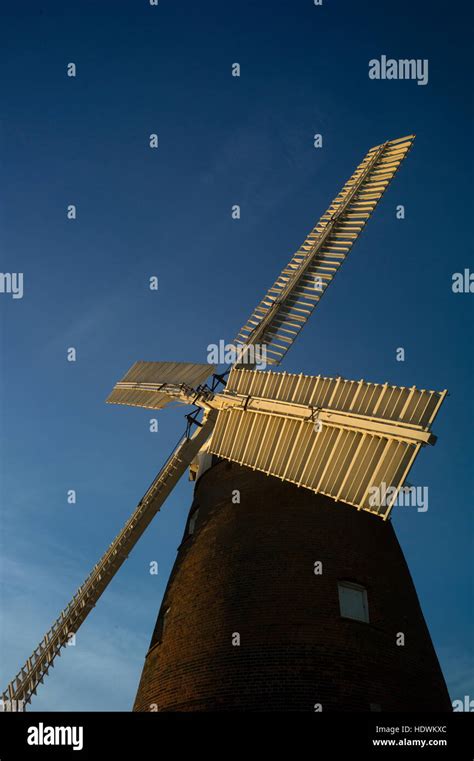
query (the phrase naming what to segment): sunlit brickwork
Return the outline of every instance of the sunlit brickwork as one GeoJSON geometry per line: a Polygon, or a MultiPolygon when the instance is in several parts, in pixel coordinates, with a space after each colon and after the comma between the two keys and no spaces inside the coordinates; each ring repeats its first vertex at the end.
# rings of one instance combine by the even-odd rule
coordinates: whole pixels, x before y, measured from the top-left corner
{"type": "Polygon", "coordinates": [[[190,515],[199,507],[192,534],[188,534],[189,522],[163,600],[134,705],[136,711],[215,711],[224,710],[339,711],[451,711],[448,693],[407,565],[390,522],[251,470],[221,461],[204,473],[197,483],[190,515]],[[367,588],[369,623],[340,617],[338,583],[342,579],[367,588]],[[322,573],[314,573],[317,562],[322,563],[322,573]],[[396,644],[401,632],[406,644],[396,644]],[[234,502],[237,489],[241,503],[234,502]]]}

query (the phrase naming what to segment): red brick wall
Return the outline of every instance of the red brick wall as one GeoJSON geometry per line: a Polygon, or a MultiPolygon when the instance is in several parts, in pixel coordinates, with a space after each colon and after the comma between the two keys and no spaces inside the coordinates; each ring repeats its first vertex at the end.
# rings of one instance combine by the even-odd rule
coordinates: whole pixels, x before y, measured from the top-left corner
{"type": "Polygon", "coordinates": [[[144,667],[134,708],[139,711],[282,710],[312,710],[320,702],[323,711],[367,711],[371,703],[380,705],[383,711],[420,711],[451,710],[450,701],[407,566],[390,522],[245,468],[220,461],[198,480],[192,509],[199,504],[199,514],[194,535],[183,539],[167,588],[144,667]],[[370,623],[340,618],[337,580],[355,581],[367,588],[370,623]],[[323,561],[323,575],[314,575],[314,561],[323,561]],[[396,646],[397,632],[405,633],[405,646],[396,646]],[[240,490],[240,504],[232,504],[232,490],[240,490]],[[169,608],[165,630],[161,639],[162,615],[169,608]],[[232,646],[232,634],[240,633],[240,646],[232,646]]]}

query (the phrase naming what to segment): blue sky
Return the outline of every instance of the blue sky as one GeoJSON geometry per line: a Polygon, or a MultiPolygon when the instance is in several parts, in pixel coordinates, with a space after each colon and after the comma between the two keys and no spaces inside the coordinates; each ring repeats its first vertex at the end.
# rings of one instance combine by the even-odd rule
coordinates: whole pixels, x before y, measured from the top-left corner
{"type": "MultiPolygon", "coordinates": [[[[324,0],[322,8],[307,0],[225,3],[160,0],[158,8],[144,2],[31,2],[2,4],[2,205],[0,221],[2,272],[24,272],[24,299],[0,294],[2,352],[1,503],[2,578],[1,679],[5,687],[128,517],[183,430],[182,410],[168,409],[159,416],[159,433],[149,433],[150,411],[104,405],[110,389],[135,360],[206,361],[207,344],[232,337],[371,145],[416,132],[414,147],[313,318],[286,359],[284,370],[450,390],[434,427],[439,443],[422,451],[408,481],[430,487],[427,513],[400,508],[393,517],[453,699],[474,694],[472,576],[472,360],[467,338],[473,295],[452,293],[452,275],[472,265],[466,237],[472,181],[468,44],[462,6],[424,0],[383,3],[324,0]],[[429,59],[429,82],[369,80],[368,61],[381,56],[429,59]],[[77,204],[77,220],[66,220],[66,206],[77,204]],[[149,133],[159,134],[159,150],[148,148],[149,133]],[[76,79],[65,76],[68,62],[77,63],[76,79]],[[152,274],[160,278],[157,294],[147,287],[152,274]],[[241,205],[241,220],[231,220],[231,205],[241,205]],[[396,204],[406,205],[406,219],[396,220],[396,204]],[[66,349],[76,347],[77,362],[66,362],[66,349]],[[77,490],[77,504],[67,504],[67,489],[77,490]],[[396,362],[396,347],[405,347],[406,362],[396,362]],[[230,76],[233,62],[241,63],[241,78],[230,76]],[[313,148],[313,134],[323,134],[323,148],[313,148]]],[[[31,706],[33,710],[130,710],[157,612],[182,533],[192,491],[184,478],[78,634],[76,647],[67,649],[31,706]],[[148,574],[151,560],[158,560],[159,576],[148,574]]]]}

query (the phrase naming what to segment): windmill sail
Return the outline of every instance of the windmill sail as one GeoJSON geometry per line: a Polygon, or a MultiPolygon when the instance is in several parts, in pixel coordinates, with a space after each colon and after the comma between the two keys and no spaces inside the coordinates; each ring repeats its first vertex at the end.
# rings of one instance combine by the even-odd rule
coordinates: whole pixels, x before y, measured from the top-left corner
{"type": "Polygon", "coordinates": [[[429,429],[447,393],[341,379],[233,369],[225,393],[219,398],[220,410],[209,448],[210,453],[263,472],[387,518],[421,446],[435,441],[429,429]]]}
{"type": "MultiPolygon", "coordinates": [[[[305,324],[349,252],[403,160],[409,151],[415,138],[411,136],[387,142],[371,149],[290,261],[241,329],[235,340],[236,345],[257,345],[266,347],[267,363],[271,365],[279,364],[305,324]]],[[[245,361],[245,348],[239,366],[254,364],[245,361]]]]}
{"type": "Polygon", "coordinates": [[[122,379],[115,386],[105,402],[109,403],[157,409],[161,409],[174,400],[173,391],[177,392],[181,389],[194,389],[216,370],[215,365],[177,362],[153,362],[137,361],[128,371],[122,379]]]}
{"type": "MultiPolygon", "coordinates": [[[[76,632],[209,435],[213,434],[209,452],[387,517],[394,500],[387,507],[374,509],[368,502],[369,485],[384,482],[400,488],[422,444],[433,442],[429,429],[446,393],[318,377],[298,376],[233,369],[224,395],[199,386],[215,371],[214,365],[167,362],[137,362],[114,388],[106,402],[158,409],[175,400],[201,405],[206,410],[202,425],[192,438],[183,440],[163,467],[129,520],[1,697],[5,710],[22,710],[17,706],[29,702],[71,634],[76,632]]],[[[372,148],[239,333],[236,342],[244,350],[258,344],[266,346],[269,364],[279,364],[313,311],[410,148],[414,138],[410,136],[372,148]]]]}
{"type": "Polygon", "coordinates": [[[19,711],[28,704],[52,666],[55,658],[68,643],[71,635],[76,633],[149,524],[161,507],[212,431],[217,413],[212,411],[192,438],[183,438],[155,478],[130,518],[63,611],[15,677],[9,684],[1,696],[3,710],[19,711]]]}

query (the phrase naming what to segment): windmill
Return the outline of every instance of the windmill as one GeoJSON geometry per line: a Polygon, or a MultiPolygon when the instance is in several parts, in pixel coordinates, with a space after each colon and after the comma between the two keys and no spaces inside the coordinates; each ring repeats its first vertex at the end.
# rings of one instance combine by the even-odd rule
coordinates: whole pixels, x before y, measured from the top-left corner
{"type": "MultiPolygon", "coordinates": [[[[447,393],[344,379],[289,374],[257,369],[256,348],[265,355],[267,364],[275,367],[282,361],[337,272],[412,145],[414,135],[372,147],[239,332],[234,343],[236,352],[232,368],[220,376],[210,363],[137,362],[115,386],[106,402],[158,409],[176,401],[195,408],[189,415],[186,433],[154,479],[132,515],[1,697],[8,710],[21,710],[29,703],[71,635],[75,634],[182,475],[206,453],[208,463],[230,462],[263,485],[264,473],[273,484],[281,483],[293,505],[303,493],[306,499],[322,499],[321,515],[328,509],[340,520],[357,520],[382,536],[380,526],[386,521],[420,448],[436,441],[429,429],[447,393]],[[385,495],[385,500],[374,499],[374,490],[385,495]]],[[[420,635],[443,706],[445,687],[425,631],[420,635]]],[[[137,697],[138,710],[148,710],[152,678],[148,667],[137,697]]],[[[162,642],[169,607],[163,604],[154,635],[155,646],[162,642]]],[[[357,585],[349,582],[344,594],[355,594],[357,585]]],[[[183,701],[172,699],[169,706],[184,706],[183,701]]],[[[157,710],[168,710],[166,700],[157,710]]],[[[195,519],[186,532],[193,534],[195,519]]]]}

